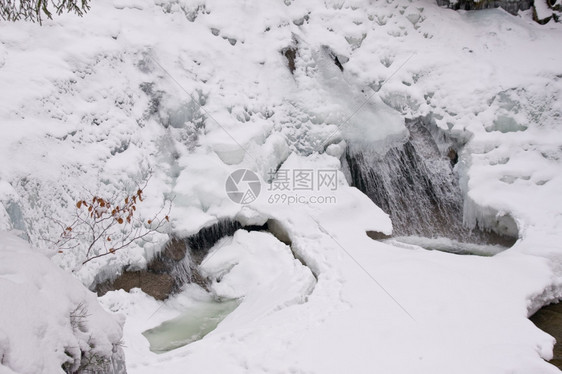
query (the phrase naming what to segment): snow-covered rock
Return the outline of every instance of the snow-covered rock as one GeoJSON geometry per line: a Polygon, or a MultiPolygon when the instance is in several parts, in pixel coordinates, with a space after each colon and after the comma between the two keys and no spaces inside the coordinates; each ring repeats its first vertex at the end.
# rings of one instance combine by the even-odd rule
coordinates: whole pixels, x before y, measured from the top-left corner
{"type": "Polygon", "coordinates": [[[21,239],[5,232],[0,232],[0,349],[0,372],[13,372],[23,374],[79,372],[112,373],[125,373],[125,368],[122,347],[122,318],[108,313],[100,306],[95,295],[84,287],[76,278],[54,265],[49,259],[32,248],[21,239]]]}

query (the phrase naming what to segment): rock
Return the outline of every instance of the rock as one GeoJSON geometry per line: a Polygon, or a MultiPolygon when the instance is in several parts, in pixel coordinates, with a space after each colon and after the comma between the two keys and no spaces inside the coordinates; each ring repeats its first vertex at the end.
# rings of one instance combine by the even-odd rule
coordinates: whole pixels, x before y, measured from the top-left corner
{"type": "Polygon", "coordinates": [[[142,270],[144,271],[129,272],[125,272],[114,281],[111,285],[111,289],[115,290],[122,289],[128,292],[133,288],[140,288],[144,292],[158,300],[163,300],[167,298],[172,291],[174,284],[174,279],[168,274],[157,274],[142,270]]]}
{"type": "Polygon", "coordinates": [[[187,248],[186,242],[177,238],[172,238],[166,245],[163,251],[164,256],[173,260],[178,261],[182,260],[186,256],[187,248]]]}
{"type": "Polygon", "coordinates": [[[546,0],[537,0],[533,6],[533,20],[542,25],[547,23],[555,17],[551,4],[546,0]]]}
{"type": "Polygon", "coordinates": [[[447,156],[452,164],[450,165],[454,167],[458,162],[458,154],[456,150],[454,148],[451,147],[448,149],[447,156]]]}
{"type": "Polygon", "coordinates": [[[391,235],[388,235],[381,232],[375,231],[366,231],[367,236],[372,239],[375,240],[382,240],[391,238],[391,235]]]}
{"type": "Polygon", "coordinates": [[[297,49],[294,47],[289,47],[283,50],[282,51],[283,56],[284,55],[288,62],[288,66],[291,73],[292,74],[293,74],[296,68],[295,61],[297,53],[297,49]]]}
{"type": "Polygon", "coordinates": [[[478,2],[471,0],[460,0],[455,2],[448,0],[437,0],[437,4],[440,6],[444,6],[456,10],[477,10],[495,8],[501,7],[508,12],[516,16],[519,10],[526,10],[530,9],[533,3],[533,0],[483,0],[478,2]]]}

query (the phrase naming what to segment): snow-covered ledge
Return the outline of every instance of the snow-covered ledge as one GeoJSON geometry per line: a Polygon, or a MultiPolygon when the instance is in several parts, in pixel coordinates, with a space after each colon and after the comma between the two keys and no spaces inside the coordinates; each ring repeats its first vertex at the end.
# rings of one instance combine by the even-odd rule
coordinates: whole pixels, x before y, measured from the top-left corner
{"type": "Polygon", "coordinates": [[[84,287],[76,278],[56,266],[46,257],[35,251],[23,240],[10,233],[0,231],[0,293],[2,297],[0,311],[0,373],[22,373],[20,374],[93,372],[98,373],[126,373],[124,357],[121,345],[123,319],[116,315],[111,315],[100,306],[95,295],[84,287]]]}

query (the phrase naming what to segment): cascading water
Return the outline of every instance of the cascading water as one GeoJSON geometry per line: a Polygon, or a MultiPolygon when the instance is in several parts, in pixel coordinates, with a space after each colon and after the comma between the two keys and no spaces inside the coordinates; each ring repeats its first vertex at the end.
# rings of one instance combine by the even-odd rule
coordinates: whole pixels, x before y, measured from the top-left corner
{"type": "Polygon", "coordinates": [[[363,192],[391,217],[393,225],[393,237],[412,236],[430,238],[444,237],[459,242],[483,244],[509,244],[510,238],[477,229],[470,229],[463,225],[463,198],[457,176],[454,171],[454,165],[456,161],[455,142],[442,132],[433,134],[421,119],[405,121],[410,135],[406,142],[389,149],[386,153],[382,154],[373,149],[352,144],[348,148],[346,155],[347,168],[353,185],[363,192]],[[439,142],[434,141],[439,136],[439,142]]]}

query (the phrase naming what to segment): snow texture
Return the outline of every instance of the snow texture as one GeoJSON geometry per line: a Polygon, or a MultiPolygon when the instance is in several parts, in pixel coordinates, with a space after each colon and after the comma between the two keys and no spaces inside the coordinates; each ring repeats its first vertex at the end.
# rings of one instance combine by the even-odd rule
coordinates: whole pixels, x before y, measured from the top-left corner
{"type": "Polygon", "coordinates": [[[89,291],[72,276],[54,265],[49,259],[33,250],[23,240],[5,232],[0,232],[0,293],[2,300],[0,311],[0,371],[10,373],[64,373],[63,366],[71,372],[82,370],[96,372],[124,372],[115,369],[124,366],[121,344],[123,319],[109,314],[100,306],[95,295],[89,291]]]}
{"type": "MultiPolygon", "coordinates": [[[[161,355],[150,352],[142,332],[180,314],[190,302],[211,297],[193,284],[164,304],[138,291],[111,291],[100,300],[108,310],[125,314],[124,345],[128,373],[233,373],[467,373],[556,373],[557,369],[543,360],[551,357],[554,340],[526,318],[542,305],[562,297],[562,134],[559,127],[562,116],[562,28],[559,23],[535,24],[530,10],[513,16],[500,9],[460,13],[438,7],[433,0],[309,0],[238,0],[98,0],[83,18],[65,14],[39,24],[0,22],[0,228],[12,232],[2,236],[1,282],[11,282],[1,289],[0,371],[21,373],[60,373],[65,347],[82,345],[87,334],[74,334],[67,315],[80,301],[87,300],[92,325],[87,330],[105,353],[119,340],[120,325],[98,309],[92,296],[38,253],[42,252],[88,287],[100,273],[109,279],[126,266],[139,269],[169,239],[166,232],[83,266],[83,247],[61,253],[51,244],[72,216],[75,203],[91,193],[107,196],[133,191],[151,175],[139,213],[148,217],[174,196],[170,232],[185,237],[228,217],[258,224],[269,222],[271,234],[240,231],[214,246],[204,264],[216,294],[241,298],[241,305],[204,339],[161,355]],[[392,220],[364,194],[349,186],[340,161],[347,145],[359,144],[381,153],[407,138],[404,119],[420,118],[466,142],[455,169],[464,199],[463,217],[466,227],[492,228],[518,236],[515,246],[492,257],[463,256],[371,240],[365,231],[392,234],[392,220]],[[271,203],[271,169],[337,170],[337,188],[329,193],[336,203],[313,204],[271,203]],[[241,167],[255,171],[263,181],[259,199],[245,207],[232,203],[223,189],[228,175],[241,167]],[[32,242],[35,251],[25,250],[13,233],[32,242]]],[[[309,203],[313,192],[302,192],[309,203]]]]}

